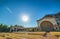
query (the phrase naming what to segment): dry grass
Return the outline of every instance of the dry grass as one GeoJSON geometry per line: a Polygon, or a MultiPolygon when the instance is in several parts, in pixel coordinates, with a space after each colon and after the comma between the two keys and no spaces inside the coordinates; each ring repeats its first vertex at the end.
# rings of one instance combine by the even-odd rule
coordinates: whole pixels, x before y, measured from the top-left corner
{"type": "Polygon", "coordinates": [[[60,39],[60,32],[49,32],[51,33],[46,36],[48,37],[43,37],[43,34],[46,32],[16,32],[12,33],[0,33],[0,39],[57,39],[58,36],[58,39],[60,39]],[[51,35],[50,36],[50,34],[51,34],[51,35]]]}

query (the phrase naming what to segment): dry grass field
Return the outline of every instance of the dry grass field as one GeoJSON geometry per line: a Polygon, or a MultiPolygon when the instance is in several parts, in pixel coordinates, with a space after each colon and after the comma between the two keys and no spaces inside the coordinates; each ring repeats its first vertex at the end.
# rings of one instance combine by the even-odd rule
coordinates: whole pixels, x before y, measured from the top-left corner
{"type": "Polygon", "coordinates": [[[47,36],[51,38],[46,38],[42,36],[44,35],[43,34],[46,32],[15,32],[11,33],[0,33],[0,39],[51,39],[52,38],[53,39],[58,39],[56,38],[60,39],[60,32],[49,32],[51,33],[47,36]],[[50,34],[54,35],[54,36],[50,36],[50,34]],[[57,37],[54,37],[55,35],[57,37]]]}

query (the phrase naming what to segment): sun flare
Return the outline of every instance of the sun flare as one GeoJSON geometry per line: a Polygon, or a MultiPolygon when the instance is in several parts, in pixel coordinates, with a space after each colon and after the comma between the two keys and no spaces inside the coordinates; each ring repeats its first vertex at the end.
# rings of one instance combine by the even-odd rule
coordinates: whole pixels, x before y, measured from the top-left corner
{"type": "Polygon", "coordinates": [[[22,17],[22,21],[25,22],[26,22],[30,19],[29,18],[27,15],[23,15],[22,17]]]}

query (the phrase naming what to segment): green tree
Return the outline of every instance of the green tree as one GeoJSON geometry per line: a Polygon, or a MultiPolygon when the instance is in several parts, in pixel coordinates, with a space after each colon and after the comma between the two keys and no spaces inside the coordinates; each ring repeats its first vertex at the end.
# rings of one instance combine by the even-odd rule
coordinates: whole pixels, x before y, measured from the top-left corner
{"type": "Polygon", "coordinates": [[[2,32],[7,32],[8,28],[8,25],[3,25],[2,30],[2,32]]]}
{"type": "Polygon", "coordinates": [[[2,30],[3,24],[0,24],[0,32],[2,32],[2,30]]]}
{"type": "Polygon", "coordinates": [[[8,32],[9,30],[9,29],[8,25],[4,24],[5,25],[1,24],[0,25],[0,32],[8,32]]]}

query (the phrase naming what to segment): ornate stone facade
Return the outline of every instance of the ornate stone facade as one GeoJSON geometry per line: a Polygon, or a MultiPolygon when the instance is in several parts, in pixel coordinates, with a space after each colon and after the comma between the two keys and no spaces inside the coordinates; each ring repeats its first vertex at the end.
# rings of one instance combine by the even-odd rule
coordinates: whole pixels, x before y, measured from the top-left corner
{"type": "Polygon", "coordinates": [[[53,31],[59,31],[60,29],[60,21],[59,23],[60,19],[59,21],[60,17],[60,14],[59,13],[57,14],[53,14],[44,16],[42,19],[37,20],[38,26],[39,29],[43,31],[48,31],[46,30],[53,31]],[[58,24],[59,24],[59,25],[58,26],[58,24]]]}
{"type": "Polygon", "coordinates": [[[14,32],[23,31],[24,29],[24,27],[16,25],[15,26],[11,26],[10,28],[10,32],[14,32]]]}

